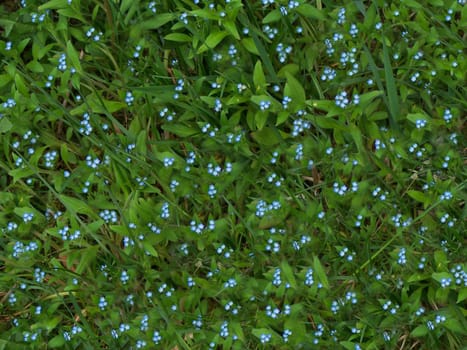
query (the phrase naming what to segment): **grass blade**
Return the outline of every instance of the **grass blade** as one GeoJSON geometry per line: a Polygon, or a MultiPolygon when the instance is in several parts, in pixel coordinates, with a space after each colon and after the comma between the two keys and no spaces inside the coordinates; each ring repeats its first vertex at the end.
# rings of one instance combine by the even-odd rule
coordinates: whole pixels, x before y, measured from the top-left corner
{"type": "Polygon", "coordinates": [[[388,106],[390,114],[390,124],[393,129],[397,130],[398,127],[397,122],[398,117],[399,119],[400,111],[399,100],[396,86],[390,59],[389,55],[389,51],[387,45],[383,39],[383,61],[385,74],[386,86],[386,90],[388,98],[388,106]]]}

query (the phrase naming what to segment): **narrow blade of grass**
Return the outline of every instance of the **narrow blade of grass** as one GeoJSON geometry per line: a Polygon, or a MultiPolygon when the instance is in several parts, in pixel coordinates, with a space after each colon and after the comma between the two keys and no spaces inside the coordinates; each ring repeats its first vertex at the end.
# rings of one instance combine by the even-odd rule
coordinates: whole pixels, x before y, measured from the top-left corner
{"type": "Polygon", "coordinates": [[[390,59],[388,47],[383,39],[383,61],[385,74],[386,86],[386,90],[388,98],[388,106],[390,114],[390,124],[393,129],[398,129],[397,121],[398,117],[399,119],[400,111],[399,100],[396,86],[390,59]]]}
{"type": "MultiPolygon", "coordinates": [[[[376,83],[379,90],[384,91],[384,93],[382,96],[384,103],[388,107],[390,116],[389,117],[389,122],[391,126],[394,130],[398,130],[397,124],[394,119],[391,111],[390,102],[388,98],[388,93],[385,88],[382,80],[379,73],[379,69],[376,64],[374,60],[368,47],[365,44],[363,47],[369,63],[370,69],[373,73],[373,77],[376,83]]],[[[395,90],[395,85],[394,88],[395,90]]]]}

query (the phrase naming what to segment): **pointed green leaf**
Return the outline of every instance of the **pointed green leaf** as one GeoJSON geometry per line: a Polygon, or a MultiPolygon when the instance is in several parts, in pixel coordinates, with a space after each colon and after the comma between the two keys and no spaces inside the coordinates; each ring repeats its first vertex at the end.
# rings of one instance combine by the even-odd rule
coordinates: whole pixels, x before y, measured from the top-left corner
{"type": "Polygon", "coordinates": [[[35,73],[40,73],[44,72],[44,69],[40,63],[36,60],[31,60],[26,66],[29,70],[35,73]]]}
{"type": "Polygon", "coordinates": [[[266,111],[257,111],[257,112],[255,115],[255,124],[257,129],[260,130],[265,126],[268,118],[269,113],[266,111]]]}
{"type": "Polygon", "coordinates": [[[397,125],[397,120],[400,115],[400,111],[399,100],[392,66],[391,61],[389,54],[389,50],[384,40],[383,41],[383,61],[385,74],[386,84],[386,89],[388,97],[389,108],[390,116],[390,123],[392,127],[396,130],[398,129],[397,125]]]}
{"type": "Polygon", "coordinates": [[[143,248],[145,251],[146,252],[152,256],[157,257],[159,256],[156,250],[150,242],[146,241],[145,241],[141,244],[143,244],[143,248]]]}
{"type": "Polygon", "coordinates": [[[11,80],[11,76],[8,74],[1,74],[0,77],[0,88],[4,86],[10,82],[11,80]]]}
{"type": "Polygon", "coordinates": [[[20,168],[11,170],[7,173],[12,177],[13,177],[13,182],[16,182],[21,179],[26,178],[30,176],[35,174],[35,171],[32,169],[27,167],[25,168],[20,168]]]}
{"type": "Polygon", "coordinates": [[[16,87],[21,94],[25,96],[29,96],[29,90],[26,85],[23,79],[19,74],[15,74],[15,83],[16,87]]]}
{"type": "Polygon", "coordinates": [[[458,322],[460,321],[452,318],[448,318],[446,322],[442,325],[453,332],[466,335],[467,334],[467,330],[464,323],[458,322]]]}
{"type": "Polygon", "coordinates": [[[291,113],[287,111],[282,111],[277,114],[276,126],[280,125],[287,121],[291,115],[291,113]]]}
{"type": "Polygon", "coordinates": [[[69,5],[67,1],[68,0],[51,0],[42,5],[38,7],[38,10],[42,12],[43,11],[53,9],[58,9],[68,7],[69,5]]]}
{"type": "Polygon", "coordinates": [[[97,245],[95,246],[91,246],[85,249],[81,250],[80,259],[78,264],[76,268],[76,273],[78,274],[82,274],[85,270],[87,268],[93,263],[96,257],[100,247],[97,245]]]}
{"type": "Polygon", "coordinates": [[[120,13],[125,13],[130,7],[134,2],[134,0],[122,0],[121,2],[120,9],[120,13]]]}
{"type": "Polygon", "coordinates": [[[310,18],[319,20],[323,20],[326,19],[326,18],[323,11],[309,4],[305,3],[296,8],[296,11],[303,16],[310,18]]]}
{"type": "Polygon", "coordinates": [[[236,26],[235,22],[230,20],[225,20],[223,23],[223,24],[225,28],[236,40],[240,40],[241,38],[236,26]]]}
{"type": "Polygon", "coordinates": [[[278,21],[282,17],[281,13],[279,9],[275,9],[267,14],[263,19],[263,24],[266,24],[278,21]]]}
{"type": "Polygon", "coordinates": [[[88,215],[91,217],[96,217],[95,213],[90,206],[86,204],[83,200],[65,195],[61,194],[60,193],[59,198],[59,199],[68,210],[70,210],[75,213],[79,213],[88,215]]]}
{"type": "Polygon", "coordinates": [[[229,33],[225,31],[218,31],[212,33],[208,35],[204,44],[197,50],[197,54],[199,54],[211,49],[214,49],[225,37],[229,35],[229,33]]]}
{"type": "Polygon", "coordinates": [[[377,97],[381,96],[383,93],[383,91],[378,90],[374,90],[360,95],[360,101],[359,105],[363,108],[366,106],[377,97]]]}
{"type": "Polygon", "coordinates": [[[421,203],[425,203],[428,199],[428,197],[422,192],[414,190],[409,190],[407,193],[410,197],[421,203]]]}
{"type": "Polygon", "coordinates": [[[186,34],[182,33],[171,33],[167,35],[163,38],[166,40],[178,42],[190,42],[192,41],[192,37],[186,34]]]}
{"type": "Polygon", "coordinates": [[[444,251],[438,250],[439,251],[435,251],[434,256],[435,264],[435,268],[438,270],[446,266],[448,261],[446,254],[444,251]]]}
{"type": "Polygon", "coordinates": [[[194,135],[200,132],[199,131],[199,130],[193,127],[191,127],[179,124],[163,124],[162,127],[163,130],[170,132],[178,136],[185,137],[194,135]]]}
{"type": "Polygon", "coordinates": [[[421,325],[417,327],[409,334],[414,337],[421,337],[425,336],[428,332],[428,329],[426,325],[421,325]]]}
{"type": "Polygon", "coordinates": [[[445,279],[452,278],[452,275],[450,273],[446,272],[434,272],[433,274],[432,272],[432,277],[435,281],[440,282],[441,282],[442,279],[445,279]]]}
{"type": "Polygon", "coordinates": [[[463,287],[463,289],[462,287],[459,293],[458,296],[456,303],[460,303],[467,299],[467,287],[463,287]]]}
{"type": "Polygon", "coordinates": [[[7,117],[0,117],[0,133],[5,133],[12,129],[13,124],[11,123],[7,117]]]}
{"type": "Polygon", "coordinates": [[[313,268],[317,275],[319,280],[322,284],[325,289],[329,289],[329,283],[324,269],[318,257],[316,256],[314,256],[313,261],[313,268]]]}
{"type": "Polygon", "coordinates": [[[172,13],[160,13],[162,14],[157,14],[152,18],[148,20],[133,24],[130,31],[130,38],[139,38],[142,31],[151,30],[155,30],[159,28],[165,24],[176,18],[176,15],[172,13]]]}
{"type": "Polygon", "coordinates": [[[58,324],[62,321],[62,317],[60,316],[55,316],[57,317],[48,318],[45,322],[44,320],[43,326],[47,332],[49,332],[56,328],[58,324]]]}
{"type": "Polygon", "coordinates": [[[251,53],[256,55],[259,56],[260,54],[252,38],[245,38],[241,40],[241,42],[245,49],[251,53]]]}
{"type": "Polygon", "coordinates": [[[79,73],[83,72],[82,71],[81,64],[80,62],[78,53],[73,46],[71,42],[72,41],[67,41],[67,55],[70,59],[73,66],[77,71],[79,73]]]}
{"type": "Polygon", "coordinates": [[[285,259],[281,264],[281,269],[287,282],[289,282],[292,288],[296,288],[297,286],[296,280],[292,269],[285,259]]]}
{"type": "Polygon", "coordinates": [[[356,125],[352,124],[349,127],[349,131],[354,141],[356,146],[357,146],[357,150],[361,153],[365,152],[364,151],[363,139],[361,131],[356,125]]]}
{"type": "Polygon", "coordinates": [[[306,98],[304,89],[300,82],[292,75],[287,72],[285,73],[287,81],[285,86],[284,91],[285,96],[288,96],[292,98],[292,104],[296,104],[297,105],[301,108],[305,103],[306,98]]]}
{"type": "Polygon", "coordinates": [[[266,85],[266,80],[263,69],[262,64],[260,60],[258,60],[255,65],[253,75],[253,80],[255,87],[256,91],[264,89],[266,85]]]}
{"type": "Polygon", "coordinates": [[[48,344],[46,345],[50,348],[63,348],[64,344],[65,344],[65,340],[63,336],[62,334],[58,335],[49,340],[48,344]]]}
{"type": "Polygon", "coordinates": [[[261,145],[270,146],[277,144],[281,141],[280,135],[279,135],[278,131],[270,127],[265,127],[258,131],[256,131],[251,133],[252,138],[259,144],[261,145]]]}

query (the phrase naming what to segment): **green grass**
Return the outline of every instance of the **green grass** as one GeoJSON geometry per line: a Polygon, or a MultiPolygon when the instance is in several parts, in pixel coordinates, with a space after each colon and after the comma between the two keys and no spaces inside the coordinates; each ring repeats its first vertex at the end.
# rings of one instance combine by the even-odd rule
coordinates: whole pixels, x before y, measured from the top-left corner
{"type": "Polygon", "coordinates": [[[467,12],[464,1],[413,0],[401,2],[259,1],[27,0],[0,6],[0,349],[398,349],[462,349],[466,331],[465,182],[465,34],[467,12]]]}

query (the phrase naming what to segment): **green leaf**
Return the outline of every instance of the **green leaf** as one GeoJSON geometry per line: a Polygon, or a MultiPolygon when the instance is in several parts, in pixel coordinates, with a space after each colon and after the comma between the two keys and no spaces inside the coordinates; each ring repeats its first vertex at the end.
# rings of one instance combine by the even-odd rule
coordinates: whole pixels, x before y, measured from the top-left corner
{"type": "Polygon", "coordinates": [[[70,111],[70,115],[80,115],[88,111],[89,111],[89,107],[93,113],[100,113],[104,114],[111,113],[111,114],[116,112],[127,107],[127,104],[123,102],[117,101],[106,100],[101,97],[93,93],[89,95],[85,98],[86,103],[82,104],[70,111]]]}
{"type": "Polygon", "coordinates": [[[85,214],[90,216],[91,217],[96,217],[95,211],[81,199],[76,198],[61,194],[59,194],[58,197],[59,199],[68,210],[70,210],[75,213],[85,214]]]}
{"type": "Polygon", "coordinates": [[[425,120],[429,123],[427,124],[430,125],[431,118],[426,115],[427,114],[421,113],[409,113],[407,116],[407,120],[411,121],[414,125],[419,120],[425,120]]]}
{"type": "Polygon", "coordinates": [[[346,127],[340,122],[335,119],[319,116],[315,118],[315,124],[322,128],[329,129],[333,129],[342,131],[346,131],[346,127]]]}
{"type": "Polygon", "coordinates": [[[258,130],[261,130],[266,124],[268,117],[269,113],[266,111],[257,111],[255,115],[255,125],[258,130]]]}
{"type": "Polygon", "coordinates": [[[68,41],[67,42],[67,50],[66,48],[67,55],[70,59],[73,66],[77,71],[78,73],[82,73],[81,62],[80,64],[79,56],[77,52],[73,46],[70,40],[68,41]]]}
{"type": "Polygon", "coordinates": [[[452,318],[448,318],[444,324],[442,325],[448,329],[456,333],[463,334],[464,334],[464,337],[467,333],[467,330],[464,326],[463,328],[463,323],[459,322],[460,321],[452,318]]]}
{"type": "Polygon", "coordinates": [[[317,275],[319,280],[322,284],[325,289],[329,289],[329,283],[324,269],[318,257],[316,256],[314,256],[313,261],[313,268],[317,275]]]}
{"type": "MultiPolygon", "coordinates": [[[[271,83],[278,83],[278,79],[273,65],[271,60],[271,56],[264,46],[262,40],[258,37],[259,31],[252,30],[250,33],[255,45],[261,59],[265,66],[268,71],[271,81],[271,83]]],[[[239,13],[238,18],[242,25],[248,28],[252,28],[255,26],[249,21],[248,17],[239,13]]]]}
{"type": "Polygon", "coordinates": [[[33,213],[35,218],[40,217],[41,214],[36,210],[30,207],[15,207],[13,211],[15,214],[21,217],[25,214],[28,213],[33,213]]]}
{"type": "Polygon", "coordinates": [[[62,348],[65,343],[65,340],[63,336],[62,335],[58,335],[49,340],[48,345],[48,347],[53,348],[62,348]]]}
{"type": "Polygon", "coordinates": [[[266,24],[278,21],[282,16],[282,15],[279,9],[275,9],[267,14],[263,19],[262,23],[265,24],[266,24]]]}
{"type": "Polygon", "coordinates": [[[72,153],[70,153],[68,148],[67,143],[62,143],[60,147],[60,154],[62,159],[67,165],[70,163],[76,163],[76,156],[72,153]]]}
{"type": "Polygon", "coordinates": [[[433,274],[432,272],[432,277],[435,281],[440,282],[441,282],[442,279],[452,278],[452,275],[450,273],[446,272],[434,272],[433,274]]]}
{"type": "Polygon", "coordinates": [[[178,136],[185,137],[191,136],[196,134],[199,133],[199,130],[195,128],[183,125],[177,124],[163,124],[162,127],[163,130],[170,132],[178,136]]]}
{"type": "Polygon", "coordinates": [[[58,324],[62,321],[62,317],[61,316],[57,316],[52,318],[48,318],[46,319],[48,320],[44,321],[43,326],[46,330],[48,332],[49,332],[56,328],[58,324]]]}
{"type": "Polygon", "coordinates": [[[425,274],[415,273],[416,274],[412,274],[407,280],[408,283],[417,282],[425,280],[427,280],[431,277],[430,276],[429,274],[425,274]]]}
{"type": "Polygon", "coordinates": [[[345,349],[350,350],[354,350],[355,348],[355,343],[354,343],[350,341],[341,341],[339,344],[343,346],[345,349]]]}
{"type": "Polygon", "coordinates": [[[0,18],[0,26],[2,26],[3,27],[5,31],[4,36],[5,38],[9,36],[13,28],[17,22],[15,21],[2,18],[0,18]]]}
{"type": "Polygon", "coordinates": [[[421,203],[424,203],[428,201],[429,199],[424,193],[419,191],[414,190],[410,190],[407,192],[410,197],[421,203]]]}
{"type": "Polygon", "coordinates": [[[416,9],[422,9],[423,7],[424,6],[417,1],[415,0],[404,0],[404,4],[409,7],[416,9]]]}
{"type": "Polygon", "coordinates": [[[285,73],[287,81],[285,85],[284,91],[284,95],[292,98],[292,104],[298,105],[299,108],[302,108],[305,103],[306,98],[304,89],[300,82],[292,75],[287,72],[285,73]]]}
{"type": "Polygon", "coordinates": [[[298,73],[300,69],[299,65],[298,65],[294,63],[290,63],[292,64],[287,64],[285,65],[278,71],[277,76],[280,78],[286,78],[286,74],[288,73],[292,75],[294,75],[298,73]]]}
{"type": "Polygon", "coordinates": [[[225,28],[236,40],[240,40],[241,38],[236,26],[235,22],[230,20],[225,20],[223,23],[223,24],[225,28]]]}
{"type": "Polygon", "coordinates": [[[307,103],[309,105],[313,108],[327,112],[329,112],[335,108],[335,104],[333,101],[327,100],[308,100],[307,103]]]}
{"type": "Polygon", "coordinates": [[[374,90],[360,95],[360,102],[359,107],[360,105],[363,109],[366,106],[377,97],[381,96],[383,93],[383,91],[379,90],[374,90]]]}
{"type": "Polygon", "coordinates": [[[97,245],[93,246],[91,246],[84,249],[80,251],[80,258],[79,263],[76,268],[76,273],[78,274],[82,274],[85,270],[87,268],[93,263],[96,257],[100,247],[97,245]]]}
{"type": "Polygon", "coordinates": [[[10,170],[8,174],[12,177],[13,177],[13,182],[16,182],[21,179],[29,177],[35,174],[35,172],[33,169],[29,168],[20,168],[16,169],[10,170]]]}
{"type": "Polygon", "coordinates": [[[210,10],[204,9],[199,9],[191,11],[191,14],[197,17],[204,19],[213,20],[217,20],[219,19],[219,15],[215,12],[210,10]]]}
{"type": "Polygon", "coordinates": [[[229,33],[225,31],[218,31],[208,35],[204,44],[197,50],[197,54],[203,53],[204,52],[210,49],[214,49],[225,37],[229,35],[229,33]]]}
{"type": "Polygon", "coordinates": [[[280,143],[281,139],[280,135],[277,129],[269,127],[265,127],[258,131],[256,131],[251,133],[252,138],[259,144],[261,145],[270,146],[280,143]]]}
{"type": "Polygon", "coordinates": [[[428,329],[426,325],[421,325],[417,327],[409,334],[414,337],[421,337],[425,336],[428,332],[428,329]]]}
{"type": "Polygon", "coordinates": [[[363,141],[362,133],[361,131],[356,125],[352,124],[349,127],[349,131],[354,141],[358,151],[362,154],[364,154],[365,151],[363,141]]]}
{"type": "Polygon", "coordinates": [[[291,113],[287,111],[282,111],[277,114],[276,126],[280,125],[287,121],[291,115],[291,113]]]}
{"type": "Polygon", "coordinates": [[[0,339],[0,350],[4,350],[7,349],[6,346],[9,345],[11,346],[12,345],[9,341],[2,339],[0,339]]]}
{"type": "Polygon", "coordinates": [[[14,200],[14,195],[12,193],[8,192],[0,192],[0,205],[3,205],[14,200]]]}
{"type": "Polygon", "coordinates": [[[177,15],[170,13],[160,13],[162,14],[157,14],[152,18],[148,20],[139,23],[135,23],[132,27],[130,31],[130,38],[139,38],[141,31],[151,30],[155,30],[159,28],[174,19],[177,15]]]}
{"type": "Polygon", "coordinates": [[[397,130],[397,120],[400,115],[400,111],[399,100],[392,66],[391,65],[391,60],[389,54],[389,50],[384,39],[382,43],[383,47],[383,61],[385,74],[386,84],[386,89],[388,96],[388,105],[390,113],[390,123],[394,130],[397,130]]]}
{"type": "Polygon", "coordinates": [[[0,133],[2,133],[2,134],[7,132],[11,129],[13,125],[9,120],[7,117],[0,117],[0,133]]]}
{"type": "Polygon", "coordinates": [[[262,334],[269,334],[271,333],[271,329],[265,328],[254,328],[253,330],[252,328],[252,333],[255,337],[260,338],[262,334]]]}
{"type": "Polygon", "coordinates": [[[459,292],[458,297],[456,303],[460,303],[467,299],[467,287],[462,287],[459,292]]]}
{"type": "Polygon", "coordinates": [[[0,88],[6,85],[11,82],[11,76],[8,74],[1,74],[0,77],[0,88]]]}
{"type": "Polygon", "coordinates": [[[263,69],[262,64],[260,60],[258,60],[255,65],[253,75],[253,81],[255,86],[256,92],[265,89],[266,85],[266,80],[263,69]]]}
{"type": "Polygon", "coordinates": [[[163,38],[166,40],[178,42],[190,42],[192,41],[192,37],[186,34],[182,33],[171,33],[167,35],[163,38]]]}
{"type": "Polygon", "coordinates": [[[322,10],[316,8],[309,4],[305,3],[296,8],[296,11],[303,16],[314,19],[321,20],[325,20],[326,18],[322,10]]]}
{"type": "Polygon", "coordinates": [[[289,282],[292,288],[296,288],[297,286],[296,280],[292,269],[285,259],[281,264],[281,269],[287,282],[289,282]]]}
{"type": "Polygon", "coordinates": [[[19,74],[15,74],[15,83],[16,87],[21,94],[25,96],[29,96],[29,89],[27,88],[25,83],[23,79],[19,74]]]}
{"type": "Polygon", "coordinates": [[[66,8],[58,9],[57,12],[61,15],[65,17],[74,18],[84,23],[88,22],[87,21],[81,14],[81,13],[77,11],[73,8],[72,7],[68,7],[66,8]]]}
{"type": "Polygon", "coordinates": [[[259,56],[260,56],[260,54],[252,38],[245,38],[241,40],[241,42],[245,49],[251,53],[256,55],[259,56]]]}
{"type": "Polygon", "coordinates": [[[121,13],[125,13],[131,6],[134,2],[134,0],[122,0],[121,3],[120,7],[120,11],[121,13]]]}
{"type": "Polygon", "coordinates": [[[238,338],[241,342],[244,342],[245,340],[245,336],[243,330],[243,328],[239,322],[233,322],[229,324],[233,332],[238,338]]]}
{"type": "Polygon", "coordinates": [[[444,268],[447,264],[448,260],[447,259],[446,253],[444,251],[438,250],[439,251],[435,251],[434,256],[435,265],[435,269],[438,270],[444,268]]]}
{"type": "Polygon", "coordinates": [[[29,70],[35,73],[40,73],[44,72],[44,69],[42,65],[36,60],[31,60],[26,66],[29,70]]]}
{"type": "Polygon", "coordinates": [[[157,257],[159,256],[156,250],[151,243],[147,241],[143,241],[143,243],[142,244],[145,251],[146,252],[152,256],[157,257]]]}
{"type": "MultiPolygon", "coordinates": [[[[365,57],[368,61],[369,66],[371,71],[372,71],[373,77],[376,83],[379,90],[384,91],[384,85],[379,73],[379,68],[374,61],[373,56],[368,46],[364,45],[363,44],[363,48],[365,52],[365,57]]],[[[391,115],[389,118],[390,123],[394,130],[399,130],[394,118],[393,118],[391,113],[391,115]]],[[[382,97],[385,104],[390,111],[390,103],[388,99],[387,92],[382,95],[382,97]]],[[[391,77],[392,75],[392,70],[388,64],[388,70],[391,70],[391,77]]],[[[371,5],[370,9],[374,7],[371,5]]],[[[368,14],[369,12],[365,13],[368,14]]]]}
{"type": "Polygon", "coordinates": [[[42,12],[43,11],[53,9],[59,9],[68,7],[69,5],[67,1],[68,0],[51,0],[42,5],[38,7],[38,10],[42,12]]]}

